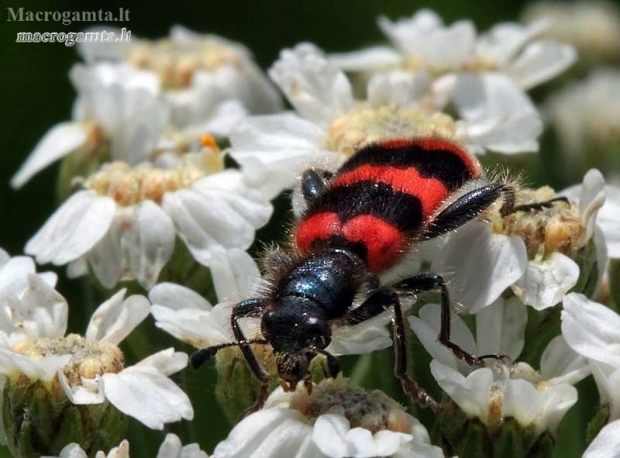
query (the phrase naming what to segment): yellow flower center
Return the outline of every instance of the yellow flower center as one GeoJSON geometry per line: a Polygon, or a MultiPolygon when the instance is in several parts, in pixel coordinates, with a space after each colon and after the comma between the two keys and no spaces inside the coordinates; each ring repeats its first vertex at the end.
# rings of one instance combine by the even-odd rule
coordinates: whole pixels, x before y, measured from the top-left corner
{"type": "Polygon", "coordinates": [[[360,427],[367,429],[374,433],[383,430],[388,430],[410,434],[412,425],[409,417],[403,410],[402,406],[379,390],[368,392],[360,388],[348,387],[345,379],[340,378],[336,379],[326,379],[313,388],[311,396],[307,394],[305,390],[297,390],[291,399],[290,408],[300,411],[310,422],[314,422],[322,414],[339,414],[350,420],[351,428],[360,427]]]}
{"type": "Polygon", "coordinates": [[[198,180],[209,174],[219,172],[224,168],[223,155],[215,144],[207,144],[203,141],[204,148],[200,153],[185,153],[176,165],[168,169],[142,166],[133,167],[123,162],[115,162],[108,165],[98,172],[87,179],[83,184],[85,188],[93,190],[101,195],[112,197],[119,206],[129,206],[134,205],[144,200],[151,200],[160,204],[165,193],[189,187],[198,180]]]}
{"type": "Polygon", "coordinates": [[[327,150],[336,151],[349,156],[353,154],[357,148],[369,143],[383,139],[413,137],[436,137],[447,139],[454,137],[455,131],[455,122],[450,116],[440,112],[429,113],[417,108],[409,109],[404,109],[394,104],[385,105],[377,108],[372,106],[368,103],[360,103],[348,113],[335,119],[328,128],[327,141],[327,150]]]}
{"type": "Polygon", "coordinates": [[[199,70],[213,71],[225,65],[239,66],[242,61],[243,57],[239,51],[228,45],[223,41],[212,37],[205,37],[199,43],[183,45],[174,42],[168,39],[163,39],[155,42],[147,41],[142,41],[131,47],[128,52],[126,58],[129,63],[137,67],[158,73],[164,86],[171,88],[184,88],[191,85],[194,73],[199,70]]]}
{"type": "MultiPolygon", "coordinates": [[[[581,216],[576,205],[572,205],[561,202],[554,203],[551,207],[533,211],[513,213],[502,218],[499,214],[500,200],[495,206],[491,219],[493,231],[501,234],[518,236],[523,239],[530,259],[541,259],[550,253],[557,252],[573,257],[586,244],[585,235],[585,229],[581,224],[581,216]]],[[[555,193],[550,187],[543,187],[535,190],[529,189],[522,189],[517,192],[517,204],[525,204],[533,202],[543,202],[556,197],[555,193]]]]}
{"type": "Polygon", "coordinates": [[[10,349],[15,353],[20,354],[35,360],[40,360],[46,357],[55,356],[71,355],[71,359],[63,369],[64,373],[71,385],[81,385],[81,378],[92,379],[105,373],[119,373],[123,368],[123,354],[117,346],[109,342],[88,340],[78,334],[71,334],[60,338],[41,338],[34,340],[26,340],[15,345],[10,349]]]}

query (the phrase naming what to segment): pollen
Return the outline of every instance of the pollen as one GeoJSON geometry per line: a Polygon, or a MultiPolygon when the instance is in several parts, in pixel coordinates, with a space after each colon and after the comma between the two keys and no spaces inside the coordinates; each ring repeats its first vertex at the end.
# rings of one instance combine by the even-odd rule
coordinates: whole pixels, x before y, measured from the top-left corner
{"type": "Polygon", "coordinates": [[[71,359],[63,369],[65,375],[71,385],[81,385],[82,378],[92,379],[105,373],[119,373],[123,368],[123,354],[117,346],[109,342],[88,340],[76,334],[70,334],[65,337],[55,338],[44,338],[24,341],[15,345],[10,349],[15,353],[23,355],[35,360],[40,360],[46,357],[70,355],[71,359]]]}
{"type": "Polygon", "coordinates": [[[126,55],[126,59],[131,65],[158,73],[165,87],[178,89],[190,86],[194,75],[198,71],[214,71],[223,66],[240,66],[243,56],[241,51],[228,44],[223,40],[207,36],[195,42],[181,44],[168,39],[164,39],[156,41],[141,41],[135,45],[130,47],[126,55]]]}
{"type": "MultiPolygon", "coordinates": [[[[586,245],[585,234],[586,230],[581,223],[581,217],[577,206],[561,202],[556,202],[548,208],[528,211],[519,211],[503,217],[499,217],[499,212],[491,219],[494,232],[509,235],[519,236],[525,243],[529,259],[541,259],[553,252],[558,252],[572,257],[586,245]]],[[[555,193],[550,187],[543,187],[535,190],[529,189],[518,190],[516,195],[517,205],[526,204],[534,202],[543,202],[556,197],[555,193]]],[[[495,207],[498,211],[501,202],[495,207]]]]}
{"type": "Polygon", "coordinates": [[[204,148],[201,153],[186,153],[176,165],[168,169],[142,166],[132,167],[123,162],[113,162],[86,180],[83,185],[85,188],[93,190],[101,195],[112,197],[119,206],[128,206],[135,205],[144,200],[150,200],[160,204],[165,193],[189,187],[198,180],[209,174],[221,171],[224,166],[222,153],[217,149],[204,148]]]}
{"type": "Polygon", "coordinates": [[[340,414],[349,420],[352,428],[361,427],[375,433],[382,430],[390,430],[396,432],[410,433],[412,425],[409,416],[404,410],[402,406],[379,390],[369,392],[362,389],[348,386],[346,380],[342,378],[324,380],[314,387],[310,396],[303,390],[296,391],[290,403],[290,408],[298,410],[312,423],[322,414],[340,414]]]}
{"type": "Polygon", "coordinates": [[[359,148],[370,143],[388,138],[403,138],[420,137],[448,139],[454,137],[456,128],[455,121],[449,116],[441,112],[427,113],[421,107],[410,109],[403,109],[394,104],[390,104],[379,107],[374,107],[367,103],[359,103],[353,110],[335,119],[328,128],[327,141],[328,149],[350,156],[359,148]]]}

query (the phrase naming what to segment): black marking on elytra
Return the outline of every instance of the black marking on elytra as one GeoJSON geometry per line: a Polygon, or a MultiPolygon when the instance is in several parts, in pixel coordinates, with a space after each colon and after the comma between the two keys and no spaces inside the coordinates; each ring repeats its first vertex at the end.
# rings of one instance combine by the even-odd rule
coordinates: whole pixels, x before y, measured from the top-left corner
{"type": "Polygon", "coordinates": [[[328,188],[314,200],[304,216],[304,220],[313,215],[325,212],[332,212],[337,214],[341,222],[345,223],[357,216],[364,215],[371,215],[385,221],[401,231],[410,232],[418,229],[422,223],[422,206],[419,198],[406,193],[394,191],[390,184],[367,181],[360,181],[351,185],[343,186],[333,186],[328,188]]]}
{"type": "Polygon", "coordinates": [[[414,168],[425,178],[434,178],[442,182],[450,192],[459,188],[467,181],[473,178],[472,172],[468,168],[465,162],[453,151],[436,149],[428,150],[416,145],[405,146],[396,148],[386,149],[380,145],[370,145],[360,151],[345,162],[337,172],[336,177],[346,172],[350,172],[364,165],[387,166],[401,169],[414,168]]]}

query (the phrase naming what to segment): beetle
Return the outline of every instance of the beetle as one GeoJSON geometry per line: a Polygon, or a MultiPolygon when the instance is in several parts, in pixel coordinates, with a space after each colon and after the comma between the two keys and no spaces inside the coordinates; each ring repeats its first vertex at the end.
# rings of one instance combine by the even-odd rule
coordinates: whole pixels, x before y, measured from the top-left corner
{"type": "Polygon", "coordinates": [[[432,273],[419,273],[390,285],[381,285],[380,274],[397,265],[416,244],[452,231],[475,218],[503,195],[501,215],[544,208],[563,198],[516,206],[514,189],[504,182],[488,182],[476,157],[456,143],[432,138],[409,138],[381,141],[359,148],[334,174],[309,168],[301,177],[301,191],[307,207],[292,229],[293,239],[289,250],[275,249],[266,255],[264,264],[269,286],[263,295],[243,301],[233,307],[231,325],[236,341],[202,349],[192,355],[191,363],[196,369],[223,347],[239,346],[252,372],[262,382],[258,397],[250,412],[262,407],[268,394],[269,375],[256,359],[250,345],[272,345],[281,386],[287,391],[294,390],[301,381],[309,392],[313,387],[308,365],[316,355],[325,355],[329,376],[336,377],[340,370],[337,359],[326,350],[331,341],[333,326],[356,325],[391,309],[395,346],[395,373],[401,380],[404,390],[422,405],[437,408],[437,404],[407,373],[404,319],[399,297],[400,293],[416,294],[428,291],[439,292],[442,312],[438,340],[470,365],[481,365],[482,358],[501,355],[473,356],[450,340],[450,298],[443,277],[432,273]],[[261,318],[262,339],[246,340],[238,321],[247,317],[261,318]],[[354,302],[361,292],[366,298],[355,308],[354,302]]]}

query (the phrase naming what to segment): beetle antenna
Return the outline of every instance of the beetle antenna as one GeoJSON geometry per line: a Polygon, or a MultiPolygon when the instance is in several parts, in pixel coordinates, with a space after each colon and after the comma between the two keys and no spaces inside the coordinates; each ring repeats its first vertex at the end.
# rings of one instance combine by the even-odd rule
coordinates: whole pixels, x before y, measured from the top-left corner
{"type": "Polygon", "coordinates": [[[193,353],[190,358],[190,363],[194,369],[199,369],[203,364],[216,355],[217,352],[222,349],[237,346],[247,346],[252,344],[263,345],[267,345],[269,342],[263,339],[253,339],[249,340],[245,340],[226,343],[201,349],[193,353]]]}

